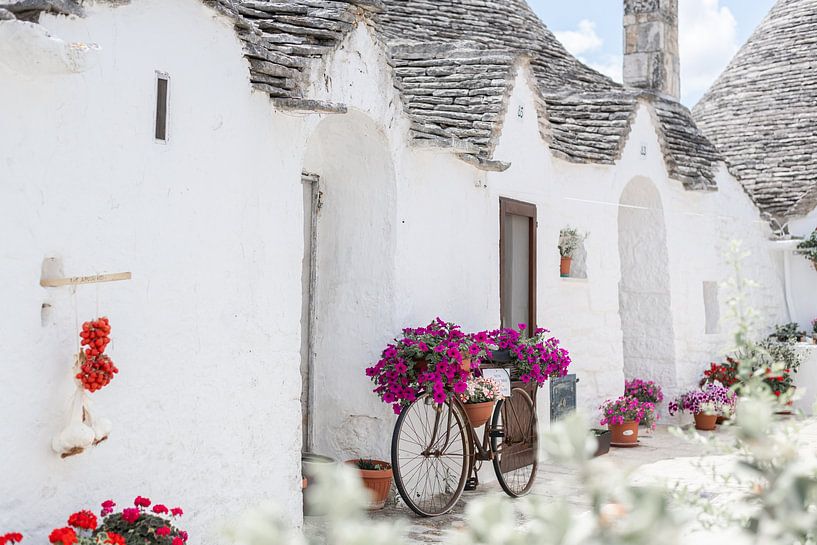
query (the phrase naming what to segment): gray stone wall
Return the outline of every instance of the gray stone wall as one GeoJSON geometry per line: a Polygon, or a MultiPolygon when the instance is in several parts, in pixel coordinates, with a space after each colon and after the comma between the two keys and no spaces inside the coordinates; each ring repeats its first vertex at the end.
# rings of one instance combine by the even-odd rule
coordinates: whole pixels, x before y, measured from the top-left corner
{"type": "Polygon", "coordinates": [[[651,90],[679,99],[680,95],[680,66],[678,40],[678,7],[677,0],[624,0],[624,68],[623,77],[626,85],[651,90]]]}

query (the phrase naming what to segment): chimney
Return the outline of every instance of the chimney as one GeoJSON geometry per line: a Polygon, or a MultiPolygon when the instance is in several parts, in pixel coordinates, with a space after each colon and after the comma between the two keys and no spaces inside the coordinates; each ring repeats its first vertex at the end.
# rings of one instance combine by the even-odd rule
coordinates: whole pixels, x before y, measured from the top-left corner
{"type": "Polygon", "coordinates": [[[680,98],[680,66],[678,40],[678,0],[624,0],[624,57],[623,78],[626,85],[649,90],[672,97],[677,100],[680,98]]]}

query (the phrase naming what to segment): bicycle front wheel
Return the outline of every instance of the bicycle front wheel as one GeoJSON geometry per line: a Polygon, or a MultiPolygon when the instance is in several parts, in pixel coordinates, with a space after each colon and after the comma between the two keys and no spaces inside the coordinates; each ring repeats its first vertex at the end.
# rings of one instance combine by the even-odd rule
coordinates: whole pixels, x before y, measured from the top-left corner
{"type": "Polygon", "coordinates": [[[532,399],[526,391],[520,388],[514,388],[510,396],[498,402],[492,418],[492,431],[491,446],[493,453],[493,464],[498,481],[504,491],[512,497],[519,497],[528,493],[533,486],[538,465],[538,435],[536,411],[532,399]]]}
{"type": "Polygon", "coordinates": [[[394,481],[400,495],[405,503],[417,514],[427,517],[441,515],[449,511],[455,505],[462,493],[468,478],[470,446],[465,426],[465,419],[460,408],[454,403],[436,404],[430,396],[423,395],[401,412],[394,429],[391,452],[394,481]]]}

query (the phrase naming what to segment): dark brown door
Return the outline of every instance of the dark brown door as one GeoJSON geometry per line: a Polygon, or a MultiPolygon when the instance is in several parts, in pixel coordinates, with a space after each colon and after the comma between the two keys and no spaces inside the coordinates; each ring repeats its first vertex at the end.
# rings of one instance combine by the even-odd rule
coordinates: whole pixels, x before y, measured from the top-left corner
{"type": "Polygon", "coordinates": [[[514,327],[521,322],[527,324],[530,332],[536,328],[536,234],[537,222],[535,205],[506,198],[500,198],[500,306],[502,327],[514,327]]]}

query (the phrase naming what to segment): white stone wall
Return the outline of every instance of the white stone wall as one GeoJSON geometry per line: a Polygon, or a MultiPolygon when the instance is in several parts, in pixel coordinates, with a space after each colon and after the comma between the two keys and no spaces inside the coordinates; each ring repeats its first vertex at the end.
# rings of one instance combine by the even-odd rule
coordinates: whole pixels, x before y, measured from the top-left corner
{"type": "MultiPolygon", "coordinates": [[[[6,286],[0,340],[14,350],[0,369],[0,381],[15,382],[0,431],[3,465],[12,476],[0,498],[0,526],[19,528],[38,539],[75,509],[112,497],[123,502],[140,493],[185,506],[194,542],[217,542],[210,528],[219,515],[267,497],[283,503],[295,521],[299,515],[301,267],[304,250],[301,170],[319,173],[325,197],[318,219],[314,432],[316,449],[335,457],[388,456],[393,414],[373,394],[364,370],[402,326],[424,324],[439,315],[472,331],[499,325],[499,196],[535,203],[538,211],[538,320],[569,348],[579,380],[579,405],[591,415],[603,399],[621,394],[624,372],[619,296],[619,205],[625,187],[635,179],[649,180],[660,195],[666,233],[672,339],[653,338],[673,346],[674,373],[660,375],[672,392],[694,383],[703,368],[728,348],[728,323],[716,334],[705,334],[703,281],[722,281],[730,274],[722,256],[732,238],[743,238],[753,254],[746,269],[762,286],[753,301],[772,323],[783,313],[782,269],[766,243],[769,231],[738,184],[721,168],[718,193],[689,192],[668,177],[648,106],[640,107],[620,161],[611,166],[579,165],[553,158],[540,136],[529,72],[522,66],[516,77],[495,156],[513,165],[504,173],[482,173],[447,153],[413,149],[383,52],[366,27],[357,27],[317,73],[308,95],[349,105],[346,117],[276,112],[263,94],[250,92],[247,67],[229,24],[192,0],[148,0],[118,8],[94,7],[86,20],[43,17],[44,26],[69,41],[98,42],[102,48],[88,72],[71,75],[22,75],[0,66],[0,126],[0,226],[6,237],[0,278],[6,286]],[[101,310],[114,325],[111,353],[122,371],[110,387],[94,396],[116,426],[109,442],[81,456],[62,461],[49,451],[50,436],[60,428],[71,386],[68,367],[75,344],[75,303],[70,291],[39,288],[40,263],[47,256],[62,257],[66,275],[131,270],[131,282],[78,289],[76,305],[80,322],[101,310]],[[558,233],[567,223],[587,231],[587,279],[559,278],[558,233]],[[170,143],[153,142],[154,70],[171,74],[170,143]],[[41,304],[52,308],[41,326],[41,304]]],[[[548,419],[547,392],[540,394],[540,419],[548,419]]],[[[644,272],[652,271],[650,255],[644,255],[644,272]]]]}
{"type": "MultiPolygon", "coordinates": [[[[811,321],[817,318],[817,272],[811,262],[796,254],[791,256],[791,287],[794,310],[790,320],[798,322],[803,330],[811,331],[811,321]]],[[[817,227],[817,208],[808,215],[794,220],[789,223],[789,228],[792,235],[807,238],[817,227]]]]}
{"type": "Polygon", "coordinates": [[[76,74],[21,74],[0,63],[0,223],[2,243],[0,340],[5,352],[0,369],[5,398],[0,414],[0,527],[23,531],[30,542],[44,542],[51,528],[62,526],[70,513],[111,498],[125,505],[140,494],[186,509],[181,525],[190,531],[193,543],[220,543],[214,529],[222,517],[270,497],[283,504],[294,521],[300,520],[299,345],[301,230],[300,158],[291,157],[305,142],[301,118],[273,115],[267,96],[250,91],[246,61],[230,24],[195,0],[145,0],[113,9],[99,2],[83,20],[42,16],[42,26],[67,42],[94,42],[101,48],[87,71],[76,74]],[[110,316],[113,329],[109,352],[121,370],[114,382],[92,398],[114,425],[110,439],[88,452],[63,460],[50,450],[51,438],[65,423],[72,386],[70,369],[80,323],[98,314],[110,316]],[[134,280],[77,289],[39,287],[42,259],[59,256],[67,276],[131,270],[134,280]],[[170,73],[170,142],[154,143],[155,70],[170,73]],[[52,305],[41,317],[42,305],[52,305]]]}

